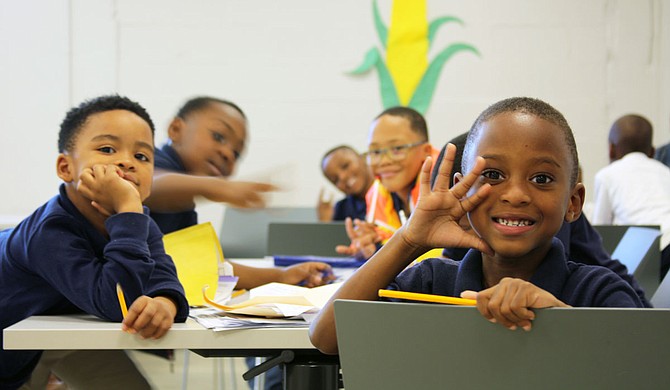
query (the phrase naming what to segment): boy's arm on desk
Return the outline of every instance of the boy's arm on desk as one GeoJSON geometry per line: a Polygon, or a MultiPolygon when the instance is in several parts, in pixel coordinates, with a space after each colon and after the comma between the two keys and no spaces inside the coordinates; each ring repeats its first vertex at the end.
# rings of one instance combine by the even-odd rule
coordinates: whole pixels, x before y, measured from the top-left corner
{"type": "MultiPolygon", "coordinates": [[[[240,271],[246,275],[252,274],[253,286],[247,286],[247,283],[238,283],[235,289],[250,289],[268,283],[280,281],[279,277],[275,279],[268,279],[264,282],[257,283],[254,279],[253,273],[259,272],[259,269],[263,268],[273,270],[272,273],[263,273],[266,271],[260,271],[262,278],[267,278],[273,275],[274,271],[280,273],[288,268],[285,266],[276,266],[273,257],[268,256],[264,258],[252,259],[228,259],[233,265],[235,275],[240,277],[241,282],[243,277],[240,271]]],[[[334,265],[329,270],[325,270],[326,275],[331,271],[333,276],[328,282],[336,282],[346,280],[355,272],[356,268],[348,267],[338,267],[334,265]]],[[[292,281],[281,281],[286,284],[298,284],[301,280],[292,281]]],[[[320,272],[323,276],[324,271],[320,272]]]]}

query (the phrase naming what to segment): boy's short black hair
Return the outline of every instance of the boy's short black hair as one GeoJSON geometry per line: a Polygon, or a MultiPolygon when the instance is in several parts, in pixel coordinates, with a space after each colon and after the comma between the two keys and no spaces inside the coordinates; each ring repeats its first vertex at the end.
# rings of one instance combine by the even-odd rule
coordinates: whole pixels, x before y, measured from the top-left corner
{"type": "Polygon", "coordinates": [[[244,119],[247,119],[245,114],[239,106],[234,103],[230,101],[213,97],[207,96],[198,96],[187,101],[178,111],[176,116],[181,119],[185,119],[191,113],[203,109],[212,103],[218,103],[229,106],[239,112],[244,119]]]}
{"type": "Polygon", "coordinates": [[[650,121],[641,115],[635,114],[629,114],[621,117],[615,121],[610,130],[608,140],[611,144],[615,145],[620,155],[623,156],[629,153],[636,152],[647,154],[653,153],[653,127],[650,121]]]}
{"type": "Polygon", "coordinates": [[[105,95],[84,101],[79,105],[69,110],[66,115],[60,126],[58,141],[59,154],[70,150],[74,145],[75,139],[79,131],[91,115],[103,112],[115,110],[125,110],[134,113],[144,120],[149,126],[153,136],[155,132],[155,127],[147,111],[138,103],[133,101],[126,97],[115,94],[111,95],[105,95]]]}
{"type": "Polygon", "coordinates": [[[567,121],[561,113],[549,104],[541,100],[527,97],[514,97],[502,100],[490,106],[480,114],[473,124],[469,132],[464,150],[462,162],[462,172],[465,173],[469,171],[469,164],[473,158],[472,154],[474,149],[472,143],[477,139],[483,123],[495,116],[503,113],[514,112],[520,112],[530,114],[536,116],[557,126],[563,131],[564,139],[568,148],[573,164],[570,174],[570,185],[574,186],[577,182],[579,167],[579,159],[576,144],[573,133],[567,121]]]}
{"type": "Polygon", "coordinates": [[[397,106],[386,109],[375,118],[376,120],[385,115],[400,117],[407,119],[410,123],[411,129],[417,133],[422,137],[424,141],[429,142],[428,129],[426,121],[422,114],[415,110],[411,108],[402,106],[397,106]]]}
{"type": "Polygon", "coordinates": [[[345,144],[341,144],[330,149],[326,152],[324,154],[322,157],[321,162],[321,166],[323,166],[323,164],[326,158],[333,153],[340,150],[349,150],[358,155],[360,154],[351,146],[345,144]]]}

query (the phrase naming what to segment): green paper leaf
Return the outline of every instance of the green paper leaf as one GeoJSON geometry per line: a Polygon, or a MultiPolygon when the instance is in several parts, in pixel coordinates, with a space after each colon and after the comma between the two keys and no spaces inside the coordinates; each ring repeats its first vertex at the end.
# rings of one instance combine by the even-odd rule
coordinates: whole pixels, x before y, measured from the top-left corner
{"type": "Polygon", "coordinates": [[[386,65],[383,61],[378,61],[376,65],[378,76],[379,77],[380,91],[383,107],[384,109],[400,105],[400,101],[398,96],[397,91],[390,73],[386,65]]]}
{"type": "Polygon", "coordinates": [[[354,75],[360,75],[368,72],[373,67],[375,67],[377,71],[383,107],[387,108],[400,105],[396,89],[392,78],[389,71],[380,54],[378,48],[372,47],[366,54],[364,62],[359,67],[347,73],[354,75]]]}
{"type": "Polygon", "coordinates": [[[432,45],[433,41],[438,29],[444,24],[451,22],[455,22],[461,24],[459,25],[464,25],[463,21],[460,18],[452,16],[444,16],[446,17],[441,17],[430,22],[429,27],[428,40],[429,38],[429,45],[432,45]]]}
{"type": "Polygon", "coordinates": [[[424,74],[411,99],[409,106],[413,108],[421,113],[425,113],[430,105],[439,76],[444,65],[454,54],[463,51],[469,51],[479,56],[480,54],[476,48],[471,45],[462,43],[457,43],[449,46],[441,51],[433,60],[424,74]]]}
{"type": "Polygon", "coordinates": [[[364,58],[363,63],[353,70],[348,72],[349,74],[358,75],[366,73],[375,66],[377,62],[381,61],[380,55],[377,48],[373,47],[374,48],[369,49],[364,58]]]}
{"type": "Polygon", "coordinates": [[[373,14],[375,27],[379,38],[383,48],[386,49],[387,43],[388,30],[380,14],[376,0],[373,0],[373,14]]]}

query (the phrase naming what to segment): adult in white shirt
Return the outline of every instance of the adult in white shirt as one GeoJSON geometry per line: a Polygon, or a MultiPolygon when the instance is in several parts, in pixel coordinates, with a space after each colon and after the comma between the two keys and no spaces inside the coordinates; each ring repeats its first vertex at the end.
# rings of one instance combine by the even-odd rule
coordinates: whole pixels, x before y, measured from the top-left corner
{"type": "Polygon", "coordinates": [[[609,150],[610,164],[599,171],[595,177],[595,197],[592,224],[635,225],[660,225],[662,234],[661,239],[661,277],[665,275],[670,265],[670,168],[662,163],[654,159],[654,148],[652,144],[652,124],[640,115],[627,115],[620,118],[612,125],[609,135],[609,150]]]}

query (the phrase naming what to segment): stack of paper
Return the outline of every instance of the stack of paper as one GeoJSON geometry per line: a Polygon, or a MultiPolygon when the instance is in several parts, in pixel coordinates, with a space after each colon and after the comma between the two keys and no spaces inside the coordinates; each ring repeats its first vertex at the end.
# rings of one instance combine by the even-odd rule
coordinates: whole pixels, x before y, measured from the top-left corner
{"type": "Polygon", "coordinates": [[[270,283],[251,290],[247,299],[241,302],[229,305],[221,305],[214,302],[206,296],[206,289],[203,289],[204,300],[211,307],[206,309],[191,309],[191,317],[207,328],[218,330],[233,329],[242,327],[303,326],[308,326],[314,316],[326,303],[343,283],[338,283],[312,288],[303,287],[279,283],[270,283]]]}
{"type": "Polygon", "coordinates": [[[224,331],[244,328],[299,327],[305,327],[309,326],[312,317],[305,314],[298,317],[290,318],[268,318],[247,316],[243,316],[232,314],[213,308],[192,308],[190,314],[199,324],[208,329],[215,331],[224,331]]]}

